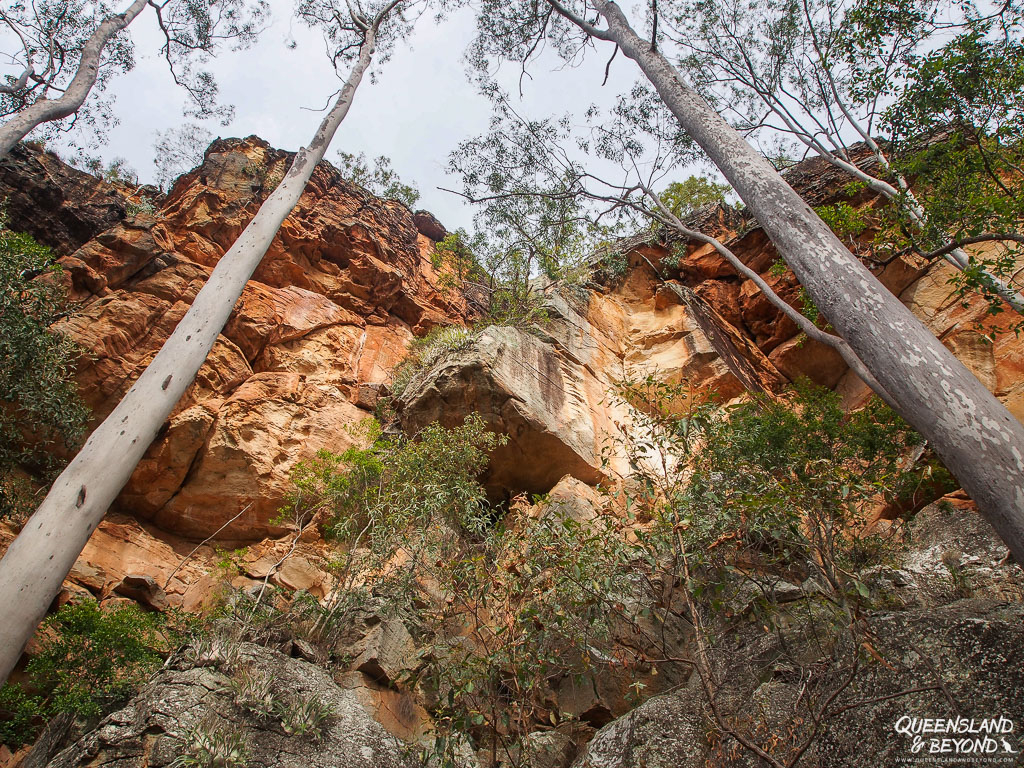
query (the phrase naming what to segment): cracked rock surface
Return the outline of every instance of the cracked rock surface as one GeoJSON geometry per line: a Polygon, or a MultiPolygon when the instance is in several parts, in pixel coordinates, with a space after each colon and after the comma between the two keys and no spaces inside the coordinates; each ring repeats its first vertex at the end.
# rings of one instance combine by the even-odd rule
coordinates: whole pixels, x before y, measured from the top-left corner
{"type": "Polygon", "coordinates": [[[326,671],[312,664],[248,643],[242,645],[238,664],[251,674],[271,675],[275,698],[314,699],[330,708],[333,714],[320,730],[320,738],[287,735],[277,719],[261,717],[237,704],[232,695],[227,675],[213,667],[191,666],[176,656],[127,706],[105,718],[98,727],[52,759],[47,768],[163,768],[180,756],[195,754],[191,733],[196,726],[240,735],[248,765],[287,768],[410,768],[418,763],[404,745],[371,717],[353,690],[340,688],[326,671]]]}

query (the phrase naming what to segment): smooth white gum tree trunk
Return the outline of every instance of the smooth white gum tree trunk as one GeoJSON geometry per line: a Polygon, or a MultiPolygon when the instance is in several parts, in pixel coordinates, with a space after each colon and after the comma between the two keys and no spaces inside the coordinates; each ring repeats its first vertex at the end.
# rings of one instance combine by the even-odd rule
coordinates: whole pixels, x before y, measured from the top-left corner
{"type": "Polygon", "coordinates": [[[0,128],[0,158],[5,157],[19,141],[41,124],[62,119],[75,113],[83,104],[97,81],[102,54],[107,43],[117,34],[128,26],[146,7],[148,0],[135,0],[123,13],[105,18],[91,35],[84,46],[77,71],[63,94],[57,99],[39,99],[11,116],[0,128]]]}

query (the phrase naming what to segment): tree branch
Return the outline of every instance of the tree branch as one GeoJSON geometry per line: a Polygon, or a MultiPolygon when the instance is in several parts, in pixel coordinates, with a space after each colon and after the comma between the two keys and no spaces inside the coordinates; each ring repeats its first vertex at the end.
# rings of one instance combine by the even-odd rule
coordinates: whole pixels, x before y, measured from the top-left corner
{"type": "Polygon", "coordinates": [[[963,247],[986,242],[1013,242],[1024,244],[1024,235],[1012,233],[983,233],[978,235],[961,239],[927,253],[917,252],[921,257],[927,260],[943,257],[963,247]]]}
{"type": "Polygon", "coordinates": [[[602,82],[602,87],[607,84],[610,72],[610,67],[616,56],[619,50],[618,44],[616,45],[614,50],[606,65],[605,69],[604,78],[602,82]]]}
{"type": "Polygon", "coordinates": [[[51,100],[41,98],[14,114],[0,129],[0,158],[5,157],[17,143],[40,124],[64,118],[74,113],[82,106],[96,82],[104,48],[113,37],[130,24],[147,5],[147,0],[135,0],[123,13],[106,17],[91,35],[83,47],[78,69],[63,95],[57,99],[51,100]]]}
{"type": "Polygon", "coordinates": [[[844,339],[822,331],[805,316],[782,299],[760,275],[745,264],[728,248],[718,239],[687,227],[661,200],[650,188],[640,183],[640,188],[655,203],[665,220],[677,231],[688,238],[711,245],[727,262],[743,276],[751,280],[765,296],[769,302],[795,323],[802,332],[812,339],[835,349],[851,369],[874,391],[888,404],[895,409],[895,403],[882,386],[868,370],[859,357],[844,339]]]}
{"type": "Polygon", "coordinates": [[[562,16],[577,26],[588,35],[602,40],[611,41],[612,39],[607,31],[599,29],[579,16],[556,0],[547,0],[548,3],[562,16]]]}

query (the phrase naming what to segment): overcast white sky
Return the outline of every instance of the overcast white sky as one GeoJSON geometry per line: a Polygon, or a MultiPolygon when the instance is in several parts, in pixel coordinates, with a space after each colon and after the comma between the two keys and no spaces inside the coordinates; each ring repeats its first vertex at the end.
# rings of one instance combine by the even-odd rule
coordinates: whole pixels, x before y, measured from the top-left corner
{"type": "MultiPolygon", "coordinates": [[[[388,156],[403,179],[415,183],[421,192],[420,206],[432,210],[449,229],[470,226],[472,211],[457,196],[435,189],[439,186],[455,187],[455,180],[445,174],[447,155],[462,140],[486,130],[490,107],[467,79],[462,57],[475,29],[469,9],[438,25],[429,14],[419,20],[414,35],[383,68],[376,83],[365,80],[327,155],[333,161],[338,150],[388,156]]],[[[209,66],[218,78],[223,102],[236,105],[235,119],[226,127],[214,121],[204,124],[217,137],[258,135],[277,147],[292,150],[307,142],[323,115],[307,108],[321,108],[340,85],[326,57],[320,35],[290,18],[291,1],[271,0],[273,21],[256,46],[244,52],[224,52],[209,66]],[[292,37],[299,44],[292,50],[285,43],[292,37]]],[[[137,60],[135,70],[114,80],[109,90],[116,95],[115,112],[120,122],[100,154],[106,159],[123,156],[145,181],[152,181],[155,132],[183,124],[185,97],[174,85],[158,52],[159,39],[151,11],[131,25],[137,60]]],[[[620,56],[615,60],[607,86],[601,87],[609,45],[603,44],[577,68],[567,68],[553,55],[543,57],[531,69],[534,78],[525,80],[522,111],[533,118],[569,112],[581,117],[590,103],[609,105],[634,82],[636,65],[620,56]]],[[[511,66],[504,74],[510,87],[518,78],[511,66]]]]}

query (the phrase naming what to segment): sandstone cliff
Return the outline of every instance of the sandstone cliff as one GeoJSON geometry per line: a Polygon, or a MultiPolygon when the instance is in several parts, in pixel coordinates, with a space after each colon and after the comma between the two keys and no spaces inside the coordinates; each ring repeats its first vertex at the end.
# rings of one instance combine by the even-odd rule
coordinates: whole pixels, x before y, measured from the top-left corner
{"type": "MultiPolygon", "coordinates": [[[[470,315],[465,300],[440,285],[429,259],[433,244],[403,205],[374,199],[323,163],[251,281],[209,359],[118,501],[116,510],[178,536],[244,541],[283,531],[271,523],[285,496],[291,466],[321,448],[342,449],[353,442],[351,427],[368,415],[411,339],[438,324],[463,323],[470,315]]],[[[595,283],[581,294],[549,297],[550,323],[535,334],[496,328],[417,378],[399,405],[403,425],[411,430],[438,419],[453,424],[475,409],[513,439],[492,462],[491,486],[507,494],[546,491],[567,473],[591,484],[598,479],[601,448],[623,415],[608,393],[616,380],[653,375],[715,392],[725,401],[751,388],[777,391],[801,375],[838,390],[855,406],[868,392],[831,349],[799,337],[794,327],[708,246],[677,245],[647,234],[625,245],[627,265],[623,278],[595,283]]],[[[214,142],[202,166],[181,178],[155,211],[128,214],[123,192],[27,147],[0,167],[0,192],[10,199],[11,226],[37,233],[61,253],[71,293],[81,310],[61,328],[84,347],[77,382],[97,421],[105,416],[169,334],[210,270],[281,174],[290,156],[251,138],[214,142]]],[[[977,301],[963,305],[948,284],[948,266],[922,266],[909,256],[867,263],[1018,416],[1024,417],[1024,345],[977,301]]],[[[762,231],[732,209],[703,210],[695,224],[721,238],[790,303],[801,305],[792,274],[769,271],[778,258],[762,231]]],[[[815,205],[843,199],[843,177],[826,164],[812,159],[790,171],[790,181],[815,205]]],[[[420,227],[436,237],[444,233],[436,219],[419,214],[420,227]]],[[[855,200],[869,209],[879,201],[855,200]]]]}
{"type": "MultiPolygon", "coordinates": [[[[325,547],[314,527],[296,535],[275,518],[290,489],[290,469],[322,448],[338,452],[362,439],[356,426],[370,414],[413,338],[438,325],[467,324],[473,312],[436,274],[429,258],[444,228],[430,215],[374,198],[323,163],[248,286],[212,353],[76,565],[61,601],[83,591],[110,602],[130,598],[154,609],[200,607],[217,586],[214,546],[247,545],[231,584],[243,590],[265,582],[323,597],[334,583],[325,547]]],[[[535,492],[593,515],[593,485],[627,469],[623,457],[606,453],[610,437],[627,428],[631,406],[609,395],[617,381],[649,375],[733,400],[754,389],[777,393],[801,375],[839,391],[850,407],[862,403],[868,392],[831,349],[800,339],[795,328],[710,248],[675,243],[648,233],[624,244],[625,269],[615,276],[601,270],[583,290],[548,292],[549,322],[534,328],[485,327],[413,377],[395,406],[399,423],[409,433],[437,420],[452,427],[473,411],[510,440],[493,454],[485,483],[496,500],[535,492]]],[[[0,195],[9,197],[10,227],[32,232],[55,249],[79,311],[60,326],[83,347],[76,380],[97,421],[107,414],[174,328],[218,260],[280,177],[291,157],[252,137],[215,141],[201,166],[181,178],[152,211],[129,203],[125,192],[63,165],[55,157],[24,147],[0,166],[0,195]]],[[[384,633],[370,622],[339,655],[356,660],[334,678],[287,655],[319,661],[309,649],[288,641],[272,652],[247,647],[252,663],[332,701],[345,716],[324,747],[305,745],[293,755],[289,744],[220,699],[218,671],[177,658],[140,696],[52,765],[165,765],[172,761],[176,725],[201,701],[215,708],[266,749],[266,765],[344,764],[357,749],[366,759],[399,766],[409,759],[395,741],[422,738],[430,725],[419,692],[398,682],[419,661],[409,632],[377,649],[369,639],[384,633]]],[[[705,724],[687,703],[685,686],[629,713],[628,680],[610,675],[562,685],[551,707],[581,721],[581,732],[538,731],[536,768],[582,765],[702,765],[708,751],[690,747],[705,724]]],[[[875,261],[866,247],[868,265],[1020,418],[1024,418],[1024,345],[977,301],[963,304],[948,284],[948,270],[899,256],[875,261]]],[[[1002,615],[993,604],[1022,597],[990,531],[981,530],[969,550],[988,590],[978,624],[961,605],[930,627],[929,609],[952,599],[921,603],[941,551],[956,544],[952,529],[939,527],[931,549],[912,550],[897,569],[914,613],[893,615],[898,635],[920,645],[939,632],[954,638],[946,650],[955,686],[964,686],[980,669],[992,707],[1009,700],[990,663],[970,661],[980,632],[1015,642],[1016,617],[1002,615]]],[[[801,301],[793,275],[770,269],[778,258],[761,230],[734,209],[704,209],[694,223],[719,237],[795,306],[801,301]]],[[[825,164],[810,160],[790,172],[790,181],[814,205],[842,200],[844,180],[825,164]]],[[[648,695],[669,691],[687,681],[647,676],[648,695]]],[[[887,695],[889,682],[862,690],[865,698],[887,695]]],[[[794,693],[782,685],[762,691],[765,700],[794,693]]],[[[846,749],[839,722],[829,738],[846,749]]],[[[965,521],[976,521],[966,502],[959,511],[965,521]]],[[[869,209],[879,201],[861,197],[853,202],[869,209]]],[[[14,532],[0,527],[0,545],[14,532]]]]}
{"type": "MultiPolygon", "coordinates": [[[[466,317],[465,303],[438,288],[429,260],[430,241],[416,230],[411,213],[400,204],[378,200],[342,180],[326,163],[317,172],[242,296],[235,313],[198,376],[118,501],[117,508],[175,534],[203,537],[213,533],[245,507],[247,511],[219,535],[226,540],[253,540],[277,529],[270,523],[282,502],[291,466],[320,448],[342,449],[353,441],[348,430],[372,409],[371,388],[384,382],[412,337],[438,323],[462,322],[466,317]]],[[[180,180],[155,212],[126,216],[115,189],[65,167],[47,185],[68,198],[47,219],[73,221],[81,229],[122,220],[61,259],[79,311],[60,328],[84,348],[77,378],[84,398],[98,422],[109,412],[173,329],[211,270],[281,175],[291,156],[254,139],[218,141],[208,149],[205,164],[180,180]],[[99,216],[95,199],[114,200],[99,216]]],[[[20,208],[11,211],[12,226],[29,228],[30,219],[20,208]]],[[[36,194],[21,181],[22,173],[4,189],[36,194]]],[[[40,167],[52,166],[56,160],[46,154],[33,159],[40,167]]],[[[52,242],[66,242],[59,228],[46,236],[52,242]]]]}

